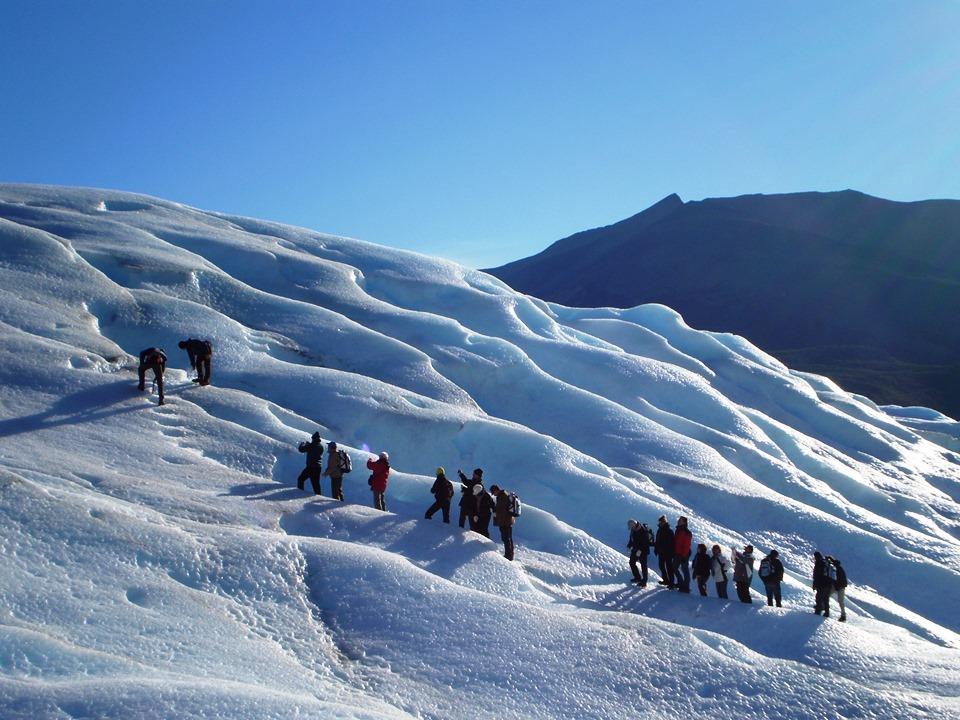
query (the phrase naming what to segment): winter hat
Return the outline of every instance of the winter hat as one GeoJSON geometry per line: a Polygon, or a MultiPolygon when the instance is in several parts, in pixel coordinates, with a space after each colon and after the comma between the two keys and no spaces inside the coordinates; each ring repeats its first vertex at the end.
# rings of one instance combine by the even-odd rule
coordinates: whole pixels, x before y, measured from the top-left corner
{"type": "Polygon", "coordinates": [[[632,529],[637,526],[637,521],[634,519],[628,519],[627,524],[628,528],[632,529]]]}
{"type": "Polygon", "coordinates": [[[334,441],[330,441],[328,445],[328,447],[333,449],[338,447],[336,442],[334,441]]]}
{"type": "Polygon", "coordinates": [[[475,468],[472,475],[481,476],[482,478],[483,472],[484,471],[480,468],[475,468]]]}
{"type": "Polygon", "coordinates": [[[769,557],[775,558],[778,557],[778,551],[774,550],[771,550],[769,554],[769,557]]]}
{"type": "Polygon", "coordinates": [[[437,476],[445,476],[445,471],[443,467],[442,466],[437,468],[436,473],[437,476]]]}
{"type": "Polygon", "coordinates": [[[474,495],[479,495],[483,490],[483,485],[479,483],[475,484],[472,491],[474,495]]]}
{"type": "Polygon", "coordinates": [[[383,460],[389,460],[389,456],[387,452],[383,451],[379,454],[379,458],[383,460]]]}
{"type": "Polygon", "coordinates": [[[658,523],[666,523],[668,522],[666,516],[662,515],[661,515],[658,521],[658,523]]]}
{"type": "Polygon", "coordinates": [[[312,436],[312,439],[315,440],[320,440],[321,438],[320,434],[319,432],[315,432],[312,436]]]}
{"type": "Polygon", "coordinates": [[[183,340],[179,342],[178,343],[178,347],[181,349],[185,349],[187,345],[187,341],[183,340]]]}
{"type": "Polygon", "coordinates": [[[744,549],[746,553],[752,553],[753,551],[753,546],[751,545],[746,545],[744,549]]]}

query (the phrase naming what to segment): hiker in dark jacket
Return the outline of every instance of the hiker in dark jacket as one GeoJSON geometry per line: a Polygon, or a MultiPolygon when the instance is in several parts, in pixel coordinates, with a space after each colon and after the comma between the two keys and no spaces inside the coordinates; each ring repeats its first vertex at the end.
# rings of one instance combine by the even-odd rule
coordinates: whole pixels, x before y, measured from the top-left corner
{"type": "Polygon", "coordinates": [[[697,553],[693,556],[692,571],[693,576],[697,583],[699,592],[701,596],[707,596],[707,581],[711,574],[712,559],[707,553],[707,549],[705,544],[701,543],[697,547],[697,553]]]}
{"type": "Polygon", "coordinates": [[[711,568],[715,584],[718,597],[722,599],[728,599],[728,585],[730,572],[728,559],[723,555],[720,546],[715,544],[712,548],[712,563],[711,568]]]}
{"type": "Polygon", "coordinates": [[[764,585],[766,593],[768,606],[772,606],[776,601],[776,607],[782,607],[781,596],[781,584],[784,574],[784,568],[781,562],[778,558],[778,551],[772,549],[769,554],[760,562],[758,573],[764,585]]]}
{"type": "Polygon", "coordinates": [[[660,585],[664,585],[671,589],[676,587],[672,569],[673,565],[674,546],[675,540],[674,535],[665,516],[661,516],[658,521],[658,527],[655,540],[654,551],[658,558],[659,567],[661,578],[660,585]]]}
{"type": "Polygon", "coordinates": [[[298,489],[304,490],[305,479],[309,478],[315,495],[322,495],[321,491],[320,478],[322,466],[323,444],[319,432],[315,432],[312,436],[310,442],[301,442],[298,447],[299,453],[306,453],[306,465],[304,469],[300,474],[297,480],[298,489]]]}
{"type": "Polygon", "coordinates": [[[648,556],[651,544],[652,533],[647,524],[632,519],[628,521],[630,535],[627,547],[630,549],[630,568],[633,575],[633,581],[641,587],[646,587],[648,576],[648,556]],[[637,563],[639,559],[640,569],[638,572],[637,563]]]}
{"type": "Polygon", "coordinates": [[[164,405],[164,375],[167,359],[163,350],[155,347],[151,347],[140,352],[139,357],[138,375],[139,379],[138,390],[145,391],[145,375],[148,370],[152,370],[154,375],[154,379],[158,392],[158,405],[164,405]]]}
{"type": "Polygon", "coordinates": [[[812,577],[812,586],[815,593],[815,613],[820,615],[822,611],[824,617],[829,617],[829,602],[832,589],[832,582],[829,576],[825,560],[819,551],[814,553],[814,565],[812,577]]]}
{"type": "Polygon", "coordinates": [[[845,590],[848,585],[847,575],[839,560],[828,556],[827,560],[833,565],[833,572],[829,573],[831,577],[833,585],[833,593],[836,594],[840,608],[840,615],[838,620],[842,622],[846,622],[845,605],[845,590]]]}
{"type": "Polygon", "coordinates": [[[202,385],[208,385],[210,381],[211,362],[212,354],[212,346],[209,340],[189,339],[178,342],[178,347],[187,351],[191,367],[195,369],[197,373],[197,378],[192,381],[202,385]]]}
{"type": "Polygon", "coordinates": [[[454,494],[454,488],[452,482],[446,478],[444,467],[438,467],[436,473],[436,478],[430,490],[436,500],[427,510],[425,514],[425,519],[430,519],[438,510],[442,510],[443,523],[450,524],[450,507],[452,498],[454,494]]]}
{"type": "Polygon", "coordinates": [[[690,593],[690,576],[689,561],[692,545],[692,534],[687,527],[687,518],[682,516],[678,518],[674,536],[673,576],[680,592],[690,593]]]}
{"type": "Polygon", "coordinates": [[[752,545],[746,545],[742,554],[731,547],[731,552],[734,559],[734,580],[738,596],[741,602],[746,603],[752,603],[752,599],[750,593],[750,585],[752,578],[754,561],[752,545]]]}
{"type": "Polygon", "coordinates": [[[390,470],[389,457],[386,451],[380,453],[378,458],[370,458],[367,462],[367,468],[371,470],[370,486],[373,494],[374,507],[382,511],[386,511],[385,496],[390,470]]]}
{"type": "Polygon", "coordinates": [[[516,518],[512,513],[510,495],[498,486],[494,484],[491,488],[491,494],[495,497],[494,518],[494,523],[500,530],[501,538],[504,543],[504,556],[511,562],[514,558],[514,546],[512,533],[516,518]]]}
{"type": "Polygon", "coordinates": [[[482,535],[489,538],[489,525],[492,514],[495,508],[495,504],[491,496],[485,489],[482,484],[476,484],[472,487],[475,499],[475,504],[472,529],[482,535]]]}
{"type": "Polygon", "coordinates": [[[482,484],[482,478],[483,472],[481,468],[475,468],[472,474],[472,477],[468,479],[459,468],[457,472],[461,483],[461,497],[459,503],[460,512],[459,515],[459,527],[464,528],[466,520],[470,519],[470,529],[474,529],[472,519],[475,514],[476,501],[473,489],[476,484],[482,484]]]}
{"type": "Polygon", "coordinates": [[[343,472],[341,464],[341,460],[336,442],[330,441],[327,447],[327,466],[322,475],[331,479],[331,494],[333,498],[342,501],[344,500],[342,488],[343,472]]]}

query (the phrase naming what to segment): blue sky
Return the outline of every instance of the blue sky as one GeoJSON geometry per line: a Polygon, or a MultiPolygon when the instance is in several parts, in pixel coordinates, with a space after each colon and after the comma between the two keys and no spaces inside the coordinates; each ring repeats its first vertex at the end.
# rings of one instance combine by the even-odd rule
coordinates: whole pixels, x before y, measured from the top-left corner
{"type": "Polygon", "coordinates": [[[960,198],[960,3],[948,0],[835,2],[474,2],[438,1],[268,2],[139,2],[8,0],[0,30],[0,181],[95,186],[142,192],[209,209],[272,219],[446,257],[477,267],[495,266],[539,251],[564,235],[626,218],[674,191],[686,200],[749,193],[853,188],[891,199],[960,198]]]}

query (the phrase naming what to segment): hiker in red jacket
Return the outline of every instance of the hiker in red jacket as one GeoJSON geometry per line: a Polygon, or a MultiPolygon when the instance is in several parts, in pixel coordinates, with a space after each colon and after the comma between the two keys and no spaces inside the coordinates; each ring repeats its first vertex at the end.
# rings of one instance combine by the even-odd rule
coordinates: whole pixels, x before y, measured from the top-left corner
{"type": "Polygon", "coordinates": [[[390,469],[388,453],[384,451],[379,454],[379,458],[370,458],[367,462],[367,468],[371,470],[372,474],[368,482],[372,490],[374,502],[374,507],[383,511],[387,510],[385,502],[385,493],[387,486],[390,469]]]}
{"type": "Polygon", "coordinates": [[[689,559],[691,554],[692,540],[692,534],[687,527],[687,518],[682,516],[678,518],[674,536],[673,574],[680,592],[690,593],[690,578],[689,559]]]}

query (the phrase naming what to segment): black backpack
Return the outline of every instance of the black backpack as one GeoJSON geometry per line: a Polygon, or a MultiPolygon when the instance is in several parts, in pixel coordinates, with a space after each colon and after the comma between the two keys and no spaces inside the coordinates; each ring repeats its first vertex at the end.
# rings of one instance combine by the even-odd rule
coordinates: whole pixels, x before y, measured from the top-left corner
{"type": "Polygon", "coordinates": [[[847,587],[848,583],[847,577],[845,571],[843,567],[839,565],[835,565],[836,575],[836,579],[834,580],[834,584],[837,589],[843,589],[847,587]]]}

